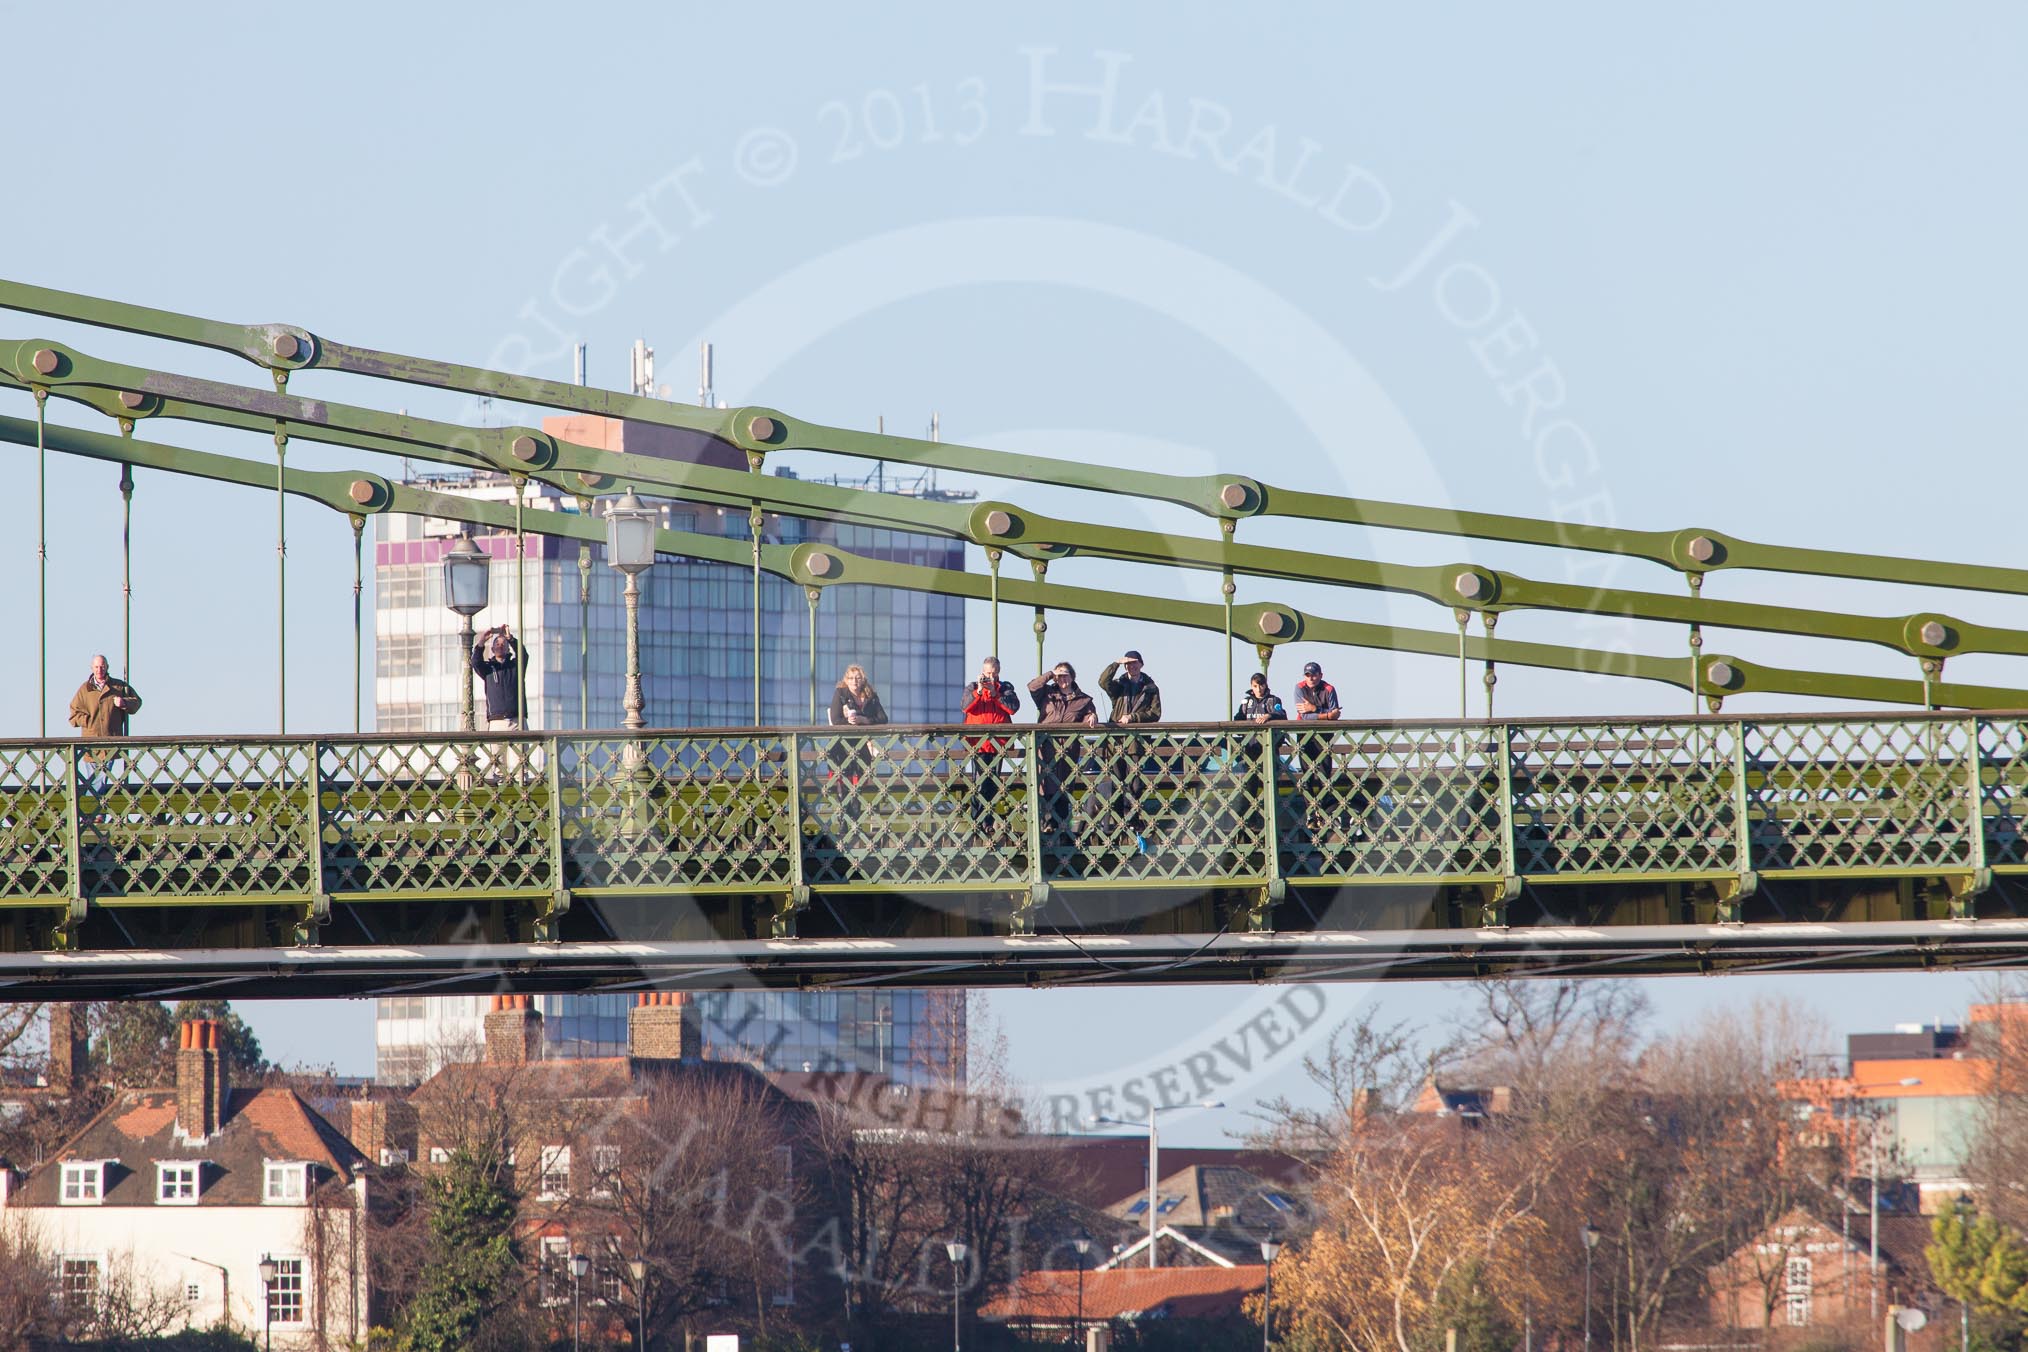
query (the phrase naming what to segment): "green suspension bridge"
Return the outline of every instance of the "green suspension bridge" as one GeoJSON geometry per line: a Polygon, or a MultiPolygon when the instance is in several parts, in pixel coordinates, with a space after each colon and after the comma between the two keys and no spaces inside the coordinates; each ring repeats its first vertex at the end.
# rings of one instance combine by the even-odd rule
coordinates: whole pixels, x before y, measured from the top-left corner
{"type": "MultiPolygon", "coordinates": [[[[621,487],[746,513],[748,539],[658,528],[657,553],[730,564],[802,587],[813,621],[831,587],[872,585],[988,602],[1032,611],[1038,668],[1052,610],[1187,627],[1272,654],[1292,641],[1456,658],[1460,717],[1419,723],[1167,724],[1132,729],[956,728],[559,729],[521,736],[361,731],[358,586],[354,585],[354,728],[289,734],[283,685],[276,736],[0,741],[0,982],[48,998],[211,992],[247,996],[740,985],[989,985],[2002,966],[2028,961],[2028,715],[2028,690],[1956,683],[1944,671],[1957,655],[2028,656],[2028,633],[1930,612],[1884,617],[1703,596],[1708,574],[1733,569],[2023,596],[2028,570],[1802,549],[1698,529],[1638,531],[1332,496],[1234,474],[1180,477],[811,424],[771,408],[708,409],[349,346],[292,325],[235,325],[0,280],[0,307],[240,356],[263,374],[245,386],[110,362],[58,341],[0,337],[0,386],[26,416],[0,416],[0,438],[36,458],[39,610],[47,611],[48,456],[117,463],[129,509],[137,467],[272,496],[282,571],[292,497],[339,514],[352,528],[356,583],[365,525],[378,513],[424,514],[493,534],[604,541],[597,502],[621,487]],[[1012,501],[932,502],[764,474],[770,454],[801,449],[1180,505],[1204,518],[1199,535],[1043,516],[1012,501]],[[530,427],[467,427],[310,396],[319,371],[676,428],[741,452],[749,471],[604,451],[530,427]],[[1250,542],[1279,517],[1625,557],[1676,575],[1676,590],[1579,587],[1479,565],[1409,566],[1250,542]],[[1498,722],[1492,707],[1500,664],[1673,685],[1678,714],[1639,719],[1498,722]],[[864,557],[829,543],[771,544],[762,526],[774,514],[928,533],[981,547],[985,574],[864,557]],[[1902,678],[1786,668],[1705,651],[1705,627],[1881,646],[1908,660],[1902,678]],[[1641,654],[1500,638],[1498,620],[1516,609],[1681,624],[1680,654],[1641,654]],[[290,468],[297,440],[509,476],[514,502],[484,502],[371,473],[290,468]],[[1285,583],[1418,596],[1442,619],[1427,629],[1340,619],[1272,599],[1285,583]],[[1222,604],[1066,582],[1090,558],[1217,574],[1222,604]],[[1889,712],[1731,718],[1725,699],[1747,693],[1854,700],[1889,712]],[[172,421],[264,450],[252,457],[155,441],[172,421]],[[576,499],[577,512],[525,510],[534,483],[576,499]],[[108,431],[51,421],[52,399],[104,417],[108,431]]],[[[46,642],[37,641],[38,709],[48,709],[46,642]]]]}

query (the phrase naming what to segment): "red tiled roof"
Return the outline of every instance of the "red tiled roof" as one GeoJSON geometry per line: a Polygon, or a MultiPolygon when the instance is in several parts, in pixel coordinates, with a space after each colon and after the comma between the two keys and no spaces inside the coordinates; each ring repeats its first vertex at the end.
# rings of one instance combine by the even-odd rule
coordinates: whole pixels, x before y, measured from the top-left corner
{"type": "MultiPolygon", "coordinates": [[[[1158,1310],[1177,1316],[1206,1316],[1237,1312],[1246,1297],[1264,1288],[1265,1267],[1257,1265],[1233,1267],[1139,1268],[1084,1272],[1083,1277],[1083,1315],[1089,1321],[1139,1317],[1158,1310]]],[[[1044,1270],[1025,1273],[1010,1291],[982,1307],[981,1317],[995,1321],[1071,1322],[1078,1312],[1078,1271],[1044,1270]]]]}
{"type": "Polygon", "coordinates": [[[256,1205],[262,1201],[264,1161],[301,1161],[317,1165],[325,1174],[323,1184],[349,1185],[365,1161],[358,1150],[290,1088],[271,1087],[230,1091],[228,1110],[217,1133],[199,1144],[181,1137],[176,1129],[176,1092],[172,1090],[124,1091],[43,1164],[28,1173],[18,1193],[19,1205],[58,1205],[60,1166],[64,1160],[113,1160],[121,1166],[107,1175],[103,1205],[154,1205],[156,1161],[202,1161],[211,1166],[197,1205],[256,1205]]]}

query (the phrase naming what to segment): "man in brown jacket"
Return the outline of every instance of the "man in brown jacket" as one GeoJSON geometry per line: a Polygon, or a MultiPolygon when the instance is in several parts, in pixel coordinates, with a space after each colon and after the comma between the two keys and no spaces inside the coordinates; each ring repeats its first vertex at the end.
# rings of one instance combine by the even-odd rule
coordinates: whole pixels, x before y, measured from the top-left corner
{"type": "Polygon", "coordinates": [[[86,740],[127,736],[129,716],[141,709],[142,700],[127,681],[109,676],[107,658],[103,654],[93,656],[90,675],[81,685],[70,703],[69,721],[86,740]]]}

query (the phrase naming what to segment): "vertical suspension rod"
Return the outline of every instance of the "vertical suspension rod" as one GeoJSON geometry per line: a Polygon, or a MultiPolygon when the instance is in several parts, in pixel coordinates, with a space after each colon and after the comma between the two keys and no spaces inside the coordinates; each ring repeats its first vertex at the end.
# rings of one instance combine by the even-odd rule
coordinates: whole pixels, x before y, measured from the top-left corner
{"type": "MultiPolygon", "coordinates": [[[[591,547],[588,541],[580,541],[578,553],[578,567],[580,583],[579,596],[580,730],[588,730],[588,653],[589,595],[591,584],[591,547]]],[[[579,498],[580,516],[590,516],[592,504],[589,499],[579,498]]]]}
{"type": "Polygon", "coordinates": [[[36,410],[37,434],[37,541],[38,575],[38,737],[47,738],[47,600],[46,577],[47,548],[46,531],[46,412],[47,390],[38,386],[33,393],[36,410]]]}
{"type": "Polygon", "coordinates": [[[518,730],[526,731],[533,726],[529,717],[526,690],[527,632],[525,614],[525,564],[526,540],[524,528],[525,477],[515,476],[515,531],[516,673],[517,719],[518,730]]]}
{"type": "Polygon", "coordinates": [[[756,501],[752,506],[749,517],[752,555],[752,598],[753,723],[755,727],[761,726],[762,720],[761,552],[763,517],[760,503],[756,501]]]}
{"type": "Polygon", "coordinates": [[[276,454],[277,590],[277,632],[278,660],[277,664],[278,732],[286,735],[286,524],[285,455],[288,436],[279,422],[274,435],[276,454]]]}
{"type": "MultiPolygon", "coordinates": [[[[122,679],[131,682],[131,604],[132,594],[131,571],[131,512],[134,483],[131,463],[122,462],[119,489],[122,499],[122,594],[123,600],[122,679]]],[[[119,424],[123,438],[131,438],[133,431],[132,419],[121,418],[119,424]]]]}
{"type": "Polygon", "coordinates": [[[363,658],[362,603],[363,579],[363,533],[365,518],[354,513],[350,518],[354,548],[354,577],[352,585],[353,654],[353,710],[355,735],[363,731],[362,710],[363,658]]]}

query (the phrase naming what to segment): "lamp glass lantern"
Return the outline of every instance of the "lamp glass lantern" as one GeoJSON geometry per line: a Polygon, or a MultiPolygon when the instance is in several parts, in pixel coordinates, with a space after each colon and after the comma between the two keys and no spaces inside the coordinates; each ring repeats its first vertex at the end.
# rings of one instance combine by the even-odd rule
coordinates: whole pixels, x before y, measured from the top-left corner
{"type": "Polygon", "coordinates": [[[630,490],[609,507],[607,514],[607,561],[613,567],[631,576],[650,568],[655,562],[655,537],[660,517],[659,510],[644,503],[630,490]]]}
{"type": "Polygon", "coordinates": [[[491,566],[489,558],[468,535],[442,556],[444,592],[447,608],[468,619],[488,607],[489,599],[491,566]]]}
{"type": "Polygon", "coordinates": [[[1263,1239],[1260,1243],[1260,1250],[1264,1263],[1272,1264],[1284,1247],[1280,1240],[1270,1237],[1263,1239]]]}
{"type": "Polygon", "coordinates": [[[587,1275],[589,1268],[589,1261],[588,1256],[582,1253],[574,1253],[570,1259],[570,1269],[574,1280],[581,1280],[587,1275]]]}

